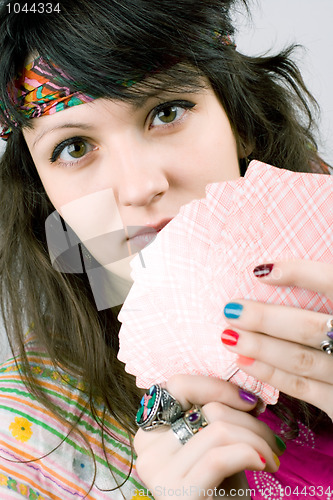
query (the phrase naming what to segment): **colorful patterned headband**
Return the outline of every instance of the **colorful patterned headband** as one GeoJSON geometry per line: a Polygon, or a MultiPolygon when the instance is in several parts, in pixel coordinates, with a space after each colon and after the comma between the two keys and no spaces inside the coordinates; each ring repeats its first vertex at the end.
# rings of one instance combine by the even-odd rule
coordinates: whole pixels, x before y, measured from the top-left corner
{"type": "MultiPolygon", "coordinates": [[[[77,105],[93,101],[95,97],[71,89],[61,81],[61,76],[69,80],[63,72],[57,67],[53,65],[59,73],[59,77],[55,76],[51,71],[51,64],[40,56],[25,66],[22,72],[15,81],[8,93],[11,100],[26,118],[36,118],[45,115],[49,115],[77,105]]],[[[212,40],[226,46],[236,47],[229,34],[223,34],[218,31],[213,31],[211,35],[212,40]]],[[[7,140],[13,129],[12,127],[0,129],[0,138],[7,140]]],[[[136,83],[136,80],[116,81],[117,84],[129,87],[136,83]]],[[[20,125],[13,118],[9,116],[1,101],[0,106],[4,111],[6,115],[13,123],[15,128],[20,125]]]]}
{"type": "MultiPolygon", "coordinates": [[[[80,92],[73,92],[69,87],[62,83],[60,78],[54,76],[50,69],[50,64],[45,61],[42,57],[38,57],[30,63],[24,67],[23,71],[14,82],[14,86],[9,92],[10,97],[20,111],[28,118],[34,118],[55,113],[76,105],[89,102],[96,98],[80,92]]],[[[0,137],[6,140],[13,129],[10,127],[0,131],[0,137]]],[[[19,125],[14,121],[14,127],[19,125]]],[[[57,70],[61,73],[58,67],[57,70]]]]}

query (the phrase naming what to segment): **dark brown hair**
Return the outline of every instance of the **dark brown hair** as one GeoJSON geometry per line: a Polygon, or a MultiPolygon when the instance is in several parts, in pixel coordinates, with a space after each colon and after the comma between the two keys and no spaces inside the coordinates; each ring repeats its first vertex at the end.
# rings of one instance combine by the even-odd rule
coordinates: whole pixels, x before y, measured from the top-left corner
{"type": "Polygon", "coordinates": [[[7,89],[30,54],[37,53],[59,66],[67,75],[71,87],[94,96],[130,100],[165,89],[199,89],[201,76],[207,78],[225,109],[240,147],[247,147],[253,158],[294,171],[327,171],[318,156],[312,131],[315,102],[307,90],[297,67],[290,59],[294,46],[274,56],[249,57],[214,39],[214,32],[233,36],[234,31],[230,16],[234,1],[210,0],[68,0],[60,2],[60,13],[46,14],[9,14],[4,2],[0,9],[0,98],[2,102],[1,121],[8,126],[15,120],[20,124],[9,137],[6,150],[0,162],[1,235],[0,260],[1,306],[9,341],[18,350],[29,389],[46,405],[53,407],[34,382],[34,377],[25,354],[24,333],[26,325],[34,322],[34,331],[39,343],[54,363],[83,378],[86,384],[91,410],[95,415],[95,397],[102,398],[106,408],[129,433],[134,432],[132,421],[138,401],[134,382],[117,359],[119,326],[116,310],[97,311],[87,278],[84,274],[62,274],[53,269],[48,254],[44,225],[47,217],[54,210],[39,178],[22,134],[22,128],[30,124],[15,107],[8,96],[7,89]],[[140,81],[139,85],[126,86],[123,82],[140,81]]]}

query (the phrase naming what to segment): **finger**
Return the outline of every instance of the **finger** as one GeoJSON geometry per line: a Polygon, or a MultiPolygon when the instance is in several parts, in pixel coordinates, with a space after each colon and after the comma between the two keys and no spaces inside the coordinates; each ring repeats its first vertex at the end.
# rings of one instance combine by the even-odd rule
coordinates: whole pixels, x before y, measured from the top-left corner
{"type": "MultiPolygon", "coordinates": [[[[248,365],[251,359],[261,361],[270,366],[277,367],[286,372],[296,375],[328,383],[333,384],[333,358],[319,350],[315,349],[299,344],[269,337],[262,334],[234,329],[233,331],[238,337],[236,345],[231,346],[227,344],[225,347],[229,350],[247,358],[248,365]]],[[[226,333],[223,332],[221,336],[222,342],[228,342],[230,337],[230,330],[226,330],[226,333]]]]}
{"type": "Polygon", "coordinates": [[[284,443],[270,430],[268,426],[251,415],[218,403],[209,403],[201,408],[209,424],[204,430],[204,436],[200,431],[200,439],[197,433],[191,440],[191,444],[187,443],[184,448],[177,437],[169,427],[165,426],[160,429],[148,432],[140,429],[135,437],[134,444],[135,449],[138,454],[143,450],[147,453],[150,449],[153,453],[156,447],[163,450],[163,455],[159,462],[159,467],[163,463],[167,464],[171,456],[174,464],[176,454],[178,451],[179,462],[179,466],[181,466],[182,461],[187,459],[190,447],[194,446],[193,452],[190,452],[194,461],[197,453],[202,454],[209,448],[219,445],[231,444],[242,440],[253,446],[257,446],[258,452],[267,457],[272,466],[272,457],[270,451],[271,450],[278,455],[282,454],[284,450],[284,443]]]}
{"type": "MultiPolygon", "coordinates": [[[[193,404],[202,405],[211,401],[221,402],[234,408],[244,411],[250,411],[255,408],[258,398],[254,395],[245,391],[234,384],[213,377],[189,375],[175,375],[162,385],[166,389],[170,392],[175,399],[179,401],[184,411],[188,410],[193,404]]],[[[162,426],[150,433],[144,432],[140,429],[136,434],[134,440],[134,447],[137,453],[140,453],[145,447],[158,440],[161,433],[165,432],[166,427],[162,426]]]]}
{"type": "MultiPolygon", "coordinates": [[[[258,457],[262,457],[260,462],[256,461],[260,468],[269,471],[276,471],[278,467],[278,460],[264,440],[250,431],[234,425],[220,422],[214,422],[196,434],[183,446],[174,432],[170,429],[160,437],[157,443],[150,443],[150,446],[145,446],[143,453],[139,454],[136,465],[139,474],[142,480],[145,480],[145,474],[149,472],[149,477],[158,477],[160,470],[167,470],[169,477],[185,478],[196,465],[203,455],[216,448],[227,446],[240,443],[256,450],[258,457]],[[157,460],[152,460],[152,456],[156,456],[156,449],[160,450],[157,460]]],[[[155,430],[150,433],[158,434],[155,430]]]]}
{"type": "Polygon", "coordinates": [[[184,410],[189,409],[193,404],[202,405],[212,401],[220,402],[236,409],[244,411],[249,411],[255,408],[258,400],[257,397],[244,391],[235,385],[225,381],[212,377],[192,375],[175,375],[168,380],[163,386],[172,394],[174,398],[178,400],[184,410]]]}
{"type": "Polygon", "coordinates": [[[275,285],[294,286],[315,291],[323,294],[333,301],[333,265],[322,262],[316,262],[308,260],[295,260],[293,261],[283,261],[263,264],[258,266],[257,277],[265,283],[275,285]]]}
{"type": "Polygon", "coordinates": [[[264,439],[272,450],[278,455],[281,455],[285,449],[285,445],[281,439],[273,433],[271,429],[263,422],[245,412],[235,410],[225,405],[213,402],[211,402],[202,407],[202,409],[209,423],[220,421],[220,422],[233,424],[250,431],[264,439]]]}
{"type": "Polygon", "coordinates": [[[269,365],[264,362],[255,360],[252,364],[242,364],[242,357],[236,361],[240,368],[244,370],[248,374],[275,387],[279,390],[291,396],[307,402],[325,411],[332,420],[333,416],[332,384],[315,380],[302,376],[287,372],[275,366],[269,365]]]}
{"type": "Polygon", "coordinates": [[[320,350],[320,345],[323,340],[327,339],[326,334],[330,328],[327,324],[333,317],[323,313],[291,307],[246,300],[236,299],[232,303],[228,303],[225,307],[225,316],[229,323],[240,329],[264,333],[270,336],[306,345],[320,350]]]}
{"type": "Polygon", "coordinates": [[[262,462],[257,452],[250,446],[242,443],[239,443],[228,446],[214,448],[200,457],[186,476],[186,483],[192,486],[192,494],[197,493],[200,488],[208,490],[217,486],[227,477],[244,470],[263,470],[265,465],[262,462]],[[200,485],[198,482],[198,477],[200,480],[200,485]]]}
{"type": "MultiPolygon", "coordinates": [[[[275,438],[273,432],[262,422],[245,412],[234,409],[226,405],[216,402],[211,402],[201,407],[209,424],[214,422],[229,423],[243,427],[259,435],[266,440],[275,452],[279,454],[279,449],[276,444],[275,438]]],[[[144,449],[156,446],[156,443],[165,450],[166,454],[173,454],[178,451],[181,446],[178,439],[170,439],[169,426],[162,426],[152,431],[146,431],[139,429],[134,438],[134,448],[138,454],[144,449]]]]}
{"type": "MultiPolygon", "coordinates": [[[[241,443],[246,444],[256,450],[259,455],[265,458],[266,462],[266,470],[271,472],[277,470],[278,459],[273,453],[269,445],[262,437],[243,427],[225,422],[215,421],[197,433],[184,445],[180,449],[173,457],[172,463],[175,470],[184,470],[183,474],[188,474],[195,465],[200,456],[202,456],[217,447],[226,446],[241,443]]],[[[176,434],[174,438],[178,439],[176,434]]]]}
{"type": "Polygon", "coordinates": [[[156,443],[160,446],[165,448],[166,453],[174,454],[179,448],[173,440],[170,440],[170,426],[160,426],[160,427],[150,431],[145,431],[139,428],[134,437],[133,444],[134,449],[137,455],[139,455],[143,452],[150,447],[154,447],[156,443]]]}
{"type": "MultiPolygon", "coordinates": [[[[171,466],[167,472],[167,476],[173,491],[177,496],[177,483],[180,487],[179,492],[188,498],[208,498],[204,490],[210,495],[207,490],[217,487],[228,477],[244,470],[263,470],[265,465],[258,453],[249,446],[242,443],[223,447],[215,447],[203,455],[200,455],[186,476],[181,476],[178,469],[175,474],[170,461],[171,466]]],[[[150,486],[150,490],[159,498],[160,485],[165,484],[165,470],[162,470],[163,475],[160,480],[159,470],[154,477],[154,484],[150,486]]],[[[142,480],[145,481],[145,472],[141,468],[141,464],[139,464],[139,474],[142,480]]],[[[168,483],[162,490],[168,491],[168,483]]]]}

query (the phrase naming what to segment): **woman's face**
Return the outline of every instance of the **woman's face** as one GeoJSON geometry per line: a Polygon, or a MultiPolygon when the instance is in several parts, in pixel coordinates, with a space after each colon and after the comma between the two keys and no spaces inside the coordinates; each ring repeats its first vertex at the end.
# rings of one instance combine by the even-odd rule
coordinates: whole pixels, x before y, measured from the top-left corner
{"type": "Polygon", "coordinates": [[[210,183],[239,178],[238,155],[236,141],[227,117],[220,103],[211,89],[207,88],[191,93],[163,93],[134,104],[117,100],[100,99],[32,120],[33,128],[24,130],[24,135],[44,187],[55,208],[83,241],[91,240],[86,246],[105,267],[119,275],[128,276],[128,259],[122,258],[141,249],[178,213],[181,206],[191,201],[205,196],[205,186],[210,183]],[[117,246],[119,261],[107,257],[95,238],[104,234],[114,234],[113,247],[117,246]]]}

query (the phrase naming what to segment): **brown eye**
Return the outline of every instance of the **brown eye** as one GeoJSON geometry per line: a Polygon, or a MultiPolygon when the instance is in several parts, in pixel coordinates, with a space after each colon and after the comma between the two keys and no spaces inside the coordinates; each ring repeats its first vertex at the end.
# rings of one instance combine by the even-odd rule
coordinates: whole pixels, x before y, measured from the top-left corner
{"type": "Polygon", "coordinates": [[[87,150],[86,143],[83,141],[79,141],[79,140],[74,142],[67,147],[67,153],[72,157],[76,159],[80,158],[86,154],[87,150]]]}
{"type": "Polygon", "coordinates": [[[158,118],[161,122],[166,123],[170,123],[174,121],[177,117],[179,111],[179,107],[175,106],[171,106],[173,107],[168,107],[157,113],[156,118],[158,118]]]}
{"type": "Polygon", "coordinates": [[[195,103],[185,100],[174,100],[168,102],[162,103],[155,107],[150,114],[150,128],[163,127],[181,121],[188,111],[195,107],[195,103]]]}
{"type": "Polygon", "coordinates": [[[83,138],[79,137],[75,137],[67,139],[59,144],[55,147],[50,158],[50,162],[54,163],[58,161],[64,164],[70,163],[71,164],[78,163],[85,158],[86,155],[95,149],[95,146],[88,141],[83,138]]]}

